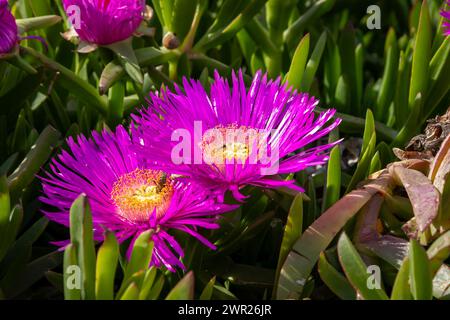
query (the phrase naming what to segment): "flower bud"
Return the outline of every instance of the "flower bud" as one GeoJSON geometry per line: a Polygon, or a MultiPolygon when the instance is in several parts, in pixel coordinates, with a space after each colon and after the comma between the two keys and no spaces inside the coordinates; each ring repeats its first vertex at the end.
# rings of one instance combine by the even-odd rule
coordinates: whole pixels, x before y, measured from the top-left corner
{"type": "Polygon", "coordinates": [[[107,45],[124,40],[131,37],[138,28],[144,19],[144,14],[146,7],[144,0],[63,0],[64,9],[72,26],[75,30],[78,36],[82,41],[98,45],[107,45]]]}
{"type": "Polygon", "coordinates": [[[15,19],[11,13],[8,8],[8,0],[0,0],[0,54],[6,54],[11,52],[18,43],[18,30],[15,19]]]}
{"type": "Polygon", "coordinates": [[[180,43],[179,39],[178,38],[174,33],[170,32],[167,32],[163,39],[163,46],[168,49],[175,49],[179,47],[180,43]]]}

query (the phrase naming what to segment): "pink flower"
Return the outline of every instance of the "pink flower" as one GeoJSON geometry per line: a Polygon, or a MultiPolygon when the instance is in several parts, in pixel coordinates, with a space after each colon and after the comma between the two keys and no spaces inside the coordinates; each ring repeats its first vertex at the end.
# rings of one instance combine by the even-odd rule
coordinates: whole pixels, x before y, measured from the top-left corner
{"type": "Polygon", "coordinates": [[[449,6],[450,8],[450,0],[447,0],[447,9],[441,11],[441,15],[446,21],[443,22],[444,34],[446,35],[450,35],[450,12],[448,8],[449,6]]]}
{"type": "Polygon", "coordinates": [[[100,45],[107,45],[124,40],[132,36],[143,20],[143,15],[145,8],[145,0],[63,0],[64,7],[76,32],[81,40],[90,43],[100,45]]]}
{"type": "MultiPolygon", "coordinates": [[[[215,250],[215,246],[199,233],[200,229],[215,229],[219,227],[217,223],[218,215],[236,208],[236,206],[218,203],[208,192],[189,183],[181,182],[163,172],[149,168],[144,163],[144,159],[134,151],[129,133],[120,125],[114,134],[106,131],[101,133],[93,132],[93,139],[88,139],[82,135],[76,140],[69,138],[67,142],[70,151],[64,151],[54,159],[50,165],[50,169],[41,179],[44,193],[40,200],[52,208],[44,212],[49,219],[66,226],[70,224],[70,207],[74,200],[82,193],[86,194],[91,206],[95,241],[102,241],[105,228],[113,232],[120,242],[130,238],[134,241],[143,231],[153,230],[152,238],[154,245],[152,264],[158,266],[164,266],[173,271],[178,267],[184,268],[180,258],[184,255],[182,247],[171,233],[175,230],[179,230],[194,237],[210,248],[215,250]]],[[[65,245],[67,240],[56,244],[65,245]]]]}
{"type": "Polygon", "coordinates": [[[165,90],[160,93],[150,93],[149,108],[140,111],[140,116],[133,116],[137,126],[134,136],[137,149],[152,166],[168,172],[185,176],[215,193],[221,198],[228,189],[238,201],[245,198],[239,191],[243,186],[250,185],[270,188],[287,187],[300,192],[304,189],[295,185],[293,180],[282,180],[279,175],[297,172],[309,167],[325,163],[328,158],[327,151],[337,143],[309,146],[314,142],[325,136],[340,124],[340,119],[332,120],[336,110],[330,109],[316,116],[314,110],[318,103],[316,99],[305,93],[298,93],[281,84],[280,77],[275,81],[269,80],[259,71],[254,78],[250,88],[246,89],[242,74],[237,75],[233,74],[232,86],[217,73],[208,94],[199,81],[183,79],[183,89],[176,86],[175,91],[165,90]],[[190,146],[175,154],[182,154],[183,159],[174,159],[174,153],[187,139],[190,146]],[[202,153],[203,159],[194,159],[197,150],[202,153]],[[177,135],[185,132],[188,138],[177,135]],[[204,137],[195,141],[199,135],[204,137]]]}
{"type": "Polygon", "coordinates": [[[11,13],[8,8],[8,0],[0,0],[0,54],[5,54],[10,53],[17,44],[19,40],[18,35],[18,29],[16,24],[15,19],[11,13]]]}

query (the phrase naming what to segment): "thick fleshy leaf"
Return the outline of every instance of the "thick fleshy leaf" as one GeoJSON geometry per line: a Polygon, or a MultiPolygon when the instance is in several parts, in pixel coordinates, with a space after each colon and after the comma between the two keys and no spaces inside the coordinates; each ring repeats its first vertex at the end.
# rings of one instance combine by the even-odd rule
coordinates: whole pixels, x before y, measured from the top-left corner
{"type": "Polygon", "coordinates": [[[174,0],[173,9],[171,13],[172,17],[171,27],[170,31],[174,32],[181,40],[187,35],[190,29],[195,12],[196,7],[195,2],[200,1],[200,0],[191,1],[179,0],[174,0]]]}
{"type": "MultiPolygon", "coordinates": [[[[138,289],[142,287],[142,284],[145,277],[145,272],[144,270],[140,270],[129,277],[125,279],[125,277],[122,281],[122,282],[121,286],[116,295],[115,299],[117,300],[121,300],[124,295],[129,288],[133,283],[138,289]]],[[[139,294],[138,297],[132,299],[136,300],[139,298],[139,294]]]]}
{"type": "Polygon", "coordinates": [[[114,297],[114,284],[115,274],[118,262],[119,252],[119,246],[116,238],[112,232],[106,232],[104,241],[98,251],[98,254],[96,268],[96,284],[95,288],[96,292],[96,300],[112,300],[114,297]]]}
{"type": "Polygon", "coordinates": [[[363,144],[361,150],[361,154],[365,154],[364,153],[369,147],[371,140],[373,134],[376,133],[375,126],[375,122],[374,117],[372,112],[369,108],[366,112],[365,124],[363,136],[363,144]]]}
{"type": "Polygon", "coordinates": [[[16,19],[16,21],[18,28],[19,33],[23,33],[36,30],[38,29],[50,27],[51,26],[63,20],[60,16],[52,15],[48,15],[46,16],[32,17],[30,18],[16,19]]]}
{"type": "Polygon", "coordinates": [[[224,0],[220,7],[215,20],[209,31],[216,31],[223,28],[228,25],[231,21],[237,17],[240,12],[242,12],[249,2],[249,0],[224,0]]]}
{"type": "MultiPolygon", "coordinates": [[[[4,236],[4,234],[9,223],[10,211],[10,196],[8,186],[8,181],[6,177],[7,176],[0,176],[0,233],[0,246],[3,246],[4,236]]],[[[0,255],[0,259],[1,261],[1,257],[0,255]]]]}
{"type": "Polygon", "coordinates": [[[341,32],[338,44],[339,48],[341,52],[342,66],[342,78],[345,82],[348,89],[348,99],[345,111],[356,110],[360,109],[360,102],[361,96],[359,96],[360,93],[357,87],[357,82],[356,59],[355,53],[357,44],[357,40],[355,30],[353,26],[349,23],[341,32]]]}
{"type": "Polygon", "coordinates": [[[114,43],[107,46],[109,48],[116,54],[119,61],[128,75],[130,76],[132,80],[140,84],[144,83],[143,82],[143,76],[138,60],[134,51],[132,47],[131,38],[123,41],[114,43]]]}
{"type": "Polygon", "coordinates": [[[442,143],[440,148],[433,161],[430,169],[429,178],[433,183],[436,188],[442,193],[443,193],[445,181],[450,175],[450,135],[448,135],[442,143]]]}
{"type": "Polygon", "coordinates": [[[12,56],[6,60],[9,63],[21,69],[30,74],[37,74],[38,72],[30,63],[19,55],[14,55],[12,56]]]}
{"type": "Polygon", "coordinates": [[[399,269],[401,264],[408,252],[408,242],[401,238],[395,237],[391,235],[380,235],[377,229],[378,219],[384,198],[380,195],[375,195],[362,209],[357,219],[354,231],[355,235],[355,244],[359,250],[364,250],[370,253],[375,254],[395,267],[399,269]]]}
{"type": "Polygon", "coordinates": [[[390,235],[384,235],[376,239],[364,242],[364,246],[372,252],[395,267],[400,268],[402,262],[405,256],[407,256],[409,247],[407,241],[401,238],[390,235]]]}
{"type": "Polygon", "coordinates": [[[416,170],[405,168],[401,166],[394,165],[390,169],[396,181],[404,187],[413,206],[414,214],[420,231],[424,231],[437,216],[439,211],[440,197],[439,191],[433,185],[429,179],[422,173],[416,170]]]}
{"type": "Polygon", "coordinates": [[[412,294],[415,300],[428,300],[432,299],[432,277],[428,257],[426,252],[415,239],[410,240],[409,261],[409,267],[410,285],[412,294]]]}
{"type": "Polygon", "coordinates": [[[76,278],[81,275],[77,274],[78,270],[77,268],[78,264],[76,248],[72,243],[66,246],[64,253],[64,264],[63,262],[64,276],[63,280],[64,282],[64,298],[67,300],[81,300],[81,281],[76,278]]]}
{"type": "Polygon", "coordinates": [[[343,76],[340,76],[337,82],[336,87],[334,94],[334,103],[338,111],[346,113],[350,112],[351,99],[350,101],[351,94],[351,90],[349,86],[348,80],[342,75],[343,76]]]}
{"type": "Polygon", "coordinates": [[[330,290],[332,290],[340,299],[347,300],[356,300],[356,293],[355,291],[343,274],[339,272],[327,261],[324,253],[321,253],[319,258],[318,265],[318,271],[321,278],[330,290]]]}
{"type": "Polygon", "coordinates": [[[379,151],[376,151],[371,161],[369,169],[369,175],[371,174],[379,171],[382,170],[382,166],[380,156],[379,151]]]}
{"type": "Polygon", "coordinates": [[[87,300],[91,300],[95,299],[95,281],[96,259],[93,236],[92,215],[89,203],[85,195],[81,194],[72,204],[70,211],[70,234],[71,242],[76,249],[78,266],[80,268],[81,276],[81,297],[87,300]]]}
{"type": "Polygon", "coordinates": [[[215,275],[207,284],[203,290],[200,296],[199,300],[211,300],[215,285],[216,279],[215,275]]]}
{"type": "Polygon", "coordinates": [[[326,32],[323,32],[318,40],[309,60],[306,66],[302,81],[300,88],[302,92],[309,92],[322,57],[325,47],[327,40],[326,32]]]}
{"type": "Polygon", "coordinates": [[[53,149],[57,144],[61,134],[51,126],[47,126],[41,134],[23,161],[19,166],[8,178],[10,192],[15,194],[19,193],[31,183],[35,176],[42,166],[48,159],[53,149]]]}
{"type": "Polygon", "coordinates": [[[303,76],[308,57],[309,51],[310,39],[310,35],[306,34],[301,40],[298,45],[295,51],[294,55],[292,59],[291,65],[285,79],[289,87],[293,87],[295,89],[300,89],[303,78],[303,76]]]}
{"type": "Polygon", "coordinates": [[[440,267],[433,280],[433,296],[439,299],[444,299],[448,300],[450,297],[450,267],[445,264],[440,267]]]}
{"type": "Polygon", "coordinates": [[[432,33],[429,14],[428,5],[426,0],[424,0],[422,3],[417,34],[415,38],[415,43],[412,63],[411,80],[410,84],[409,101],[410,108],[412,108],[417,95],[420,93],[424,95],[427,89],[428,84],[429,64],[431,57],[431,49],[432,33]]]}
{"type": "Polygon", "coordinates": [[[206,33],[197,43],[194,47],[195,50],[201,51],[205,51],[218,45],[229,39],[235,35],[238,31],[251,21],[256,14],[260,12],[261,9],[268,0],[251,0],[241,12],[240,10],[240,14],[233,19],[229,24],[217,31],[210,33],[206,33]]]}
{"type": "Polygon", "coordinates": [[[327,164],[327,176],[323,206],[323,211],[327,209],[332,205],[340,198],[341,180],[341,163],[340,150],[339,146],[334,146],[330,153],[330,157],[327,164]]]}
{"type": "Polygon", "coordinates": [[[396,74],[398,67],[398,55],[397,40],[395,36],[395,31],[391,28],[389,31],[386,42],[387,47],[387,51],[385,60],[385,64],[382,81],[377,99],[377,106],[375,110],[377,120],[383,120],[387,119],[388,111],[389,106],[392,101],[394,97],[395,89],[396,74]]]}
{"type": "Polygon", "coordinates": [[[397,72],[397,76],[395,91],[394,104],[394,108],[396,123],[397,127],[401,127],[405,122],[408,117],[409,109],[408,103],[409,89],[410,63],[404,51],[401,51],[399,63],[397,72]]]}
{"type": "Polygon", "coordinates": [[[20,49],[35,58],[44,66],[57,72],[59,76],[58,80],[61,85],[81,99],[86,102],[88,106],[93,108],[102,114],[106,114],[107,110],[107,103],[105,99],[99,95],[95,88],[74,73],[74,72],[55,61],[29,47],[20,49]]]}
{"type": "Polygon", "coordinates": [[[272,39],[278,38],[277,42],[283,42],[283,32],[289,24],[289,17],[291,16],[293,8],[297,2],[294,0],[268,0],[266,7],[266,19],[268,28],[272,39]]]}
{"type": "Polygon", "coordinates": [[[368,271],[367,267],[348,237],[344,232],[340,237],[338,243],[338,256],[343,269],[348,279],[352,285],[365,300],[386,300],[389,298],[381,287],[381,283],[375,283],[373,288],[368,285],[370,280],[369,278],[371,274],[368,271]]]}
{"type": "Polygon", "coordinates": [[[163,64],[177,58],[179,54],[172,50],[168,50],[164,48],[145,47],[146,48],[140,48],[135,51],[136,57],[140,65],[145,66],[154,65],[158,65],[163,64]]]}
{"type": "MultiPolygon", "coordinates": [[[[277,284],[278,280],[281,269],[285,260],[287,256],[291,250],[294,244],[300,236],[302,231],[303,219],[303,203],[302,194],[298,194],[294,199],[291,205],[284,232],[281,246],[278,261],[277,269],[275,287],[277,284]]],[[[276,296],[276,290],[274,290],[274,296],[276,296]]]]}
{"type": "Polygon", "coordinates": [[[160,275],[155,282],[155,283],[152,287],[151,292],[150,290],[148,297],[147,295],[147,300],[155,300],[159,298],[165,282],[165,277],[161,275],[160,275]]]}
{"type": "Polygon", "coordinates": [[[145,271],[149,266],[151,260],[154,244],[151,238],[154,231],[152,230],[147,230],[139,235],[139,236],[134,243],[130,259],[126,267],[125,274],[124,276],[125,280],[129,278],[134,274],[139,271],[145,271]]]}
{"type": "Polygon", "coordinates": [[[375,151],[376,137],[375,133],[373,133],[370,138],[368,145],[359,161],[356,169],[347,188],[346,192],[348,192],[355,188],[357,184],[367,178],[372,158],[375,151]]]}
{"type": "Polygon", "coordinates": [[[334,0],[321,0],[313,3],[311,7],[307,10],[285,30],[284,35],[285,42],[289,44],[295,41],[300,38],[303,31],[308,24],[315,19],[317,19],[332,9],[336,1],[334,0]]]}
{"type": "Polygon", "coordinates": [[[127,288],[121,297],[120,300],[137,300],[139,296],[139,289],[136,283],[132,282],[127,288]]]}
{"type": "Polygon", "coordinates": [[[277,298],[282,299],[300,297],[307,279],[319,257],[320,252],[324,251],[336,235],[346,223],[351,218],[370,200],[372,196],[381,190],[387,191],[391,182],[390,176],[385,172],[378,180],[366,185],[362,189],[354,190],[342,198],[320,216],[303,234],[295,244],[292,251],[289,254],[281,270],[277,291],[277,298]]]}
{"type": "Polygon", "coordinates": [[[139,300],[146,300],[148,297],[152,289],[156,279],[157,273],[157,268],[155,267],[151,267],[146,271],[145,275],[139,295],[139,300]]]}
{"type": "Polygon", "coordinates": [[[364,76],[364,47],[362,43],[358,43],[355,49],[355,82],[356,96],[355,100],[357,101],[357,105],[355,110],[355,114],[362,115],[364,110],[362,100],[363,96],[364,76]]]}
{"type": "Polygon", "coordinates": [[[24,213],[23,212],[23,207],[18,203],[11,211],[8,217],[8,222],[4,230],[1,231],[0,238],[0,263],[14,241],[17,234],[18,234],[23,218],[24,213]]]}
{"type": "Polygon", "coordinates": [[[194,297],[194,273],[191,271],[185,275],[173,288],[168,294],[166,298],[166,300],[192,300],[194,297]]]}
{"type": "Polygon", "coordinates": [[[118,61],[114,60],[112,61],[106,65],[101,74],[101,76],[99,82],[99,91],[100,95],[104,95],[112,85],[122,77],[125,73],[125,71],[122,66],[118,61]]]}
{"type": "Polygon", "coordinates": [[[445,181],[442,194],[441,207],[441,213],[440,217],[441,221],[440,222],[445,225],[446,228],[450,228],[450,201],[447,200],[450,199],[450,175],[448,175],[445,181]]]}
{"type": "Polygon", "coordinates": [[[125,87],[124,83],[119,81],[112,86],[109,91],[109,103],[108,122],[113,126],[119,124],[122,120],[124,113],[124,107],[125,87]]]}
{"type": "Polygon", "coordinates": [[[409,259],[410,258],[406,257],[403,262],[397,274],[391,294],[391,300],[412,300],[412,297],[410,289],[409,280],[409,259]]]}
{"type": "Polygon", "coordinates": [[[446,259],[450,256],[450,230],[443,234],[437,239],[434,241],[427,251],[428,257],[430,260],[430,266],[431,272],[434,276],[438,270],[446,259]]]}
{"type": "MultiPolygon", "coordinates": [[[[434,112],[435,114],[436,109],[443,100],[450,90],[450,82],[445,80],[450,72],[450,59],[448,58],[450,54],[450,38],[447,36],[441,47],[439,49],[435,56],[430,63],[430,86],[429,91],[427,96],[428,100],[427,107],[423,119],[428,119],[434,112]]],[[[448,104],[444,102],[446,108],[448,104]]]]}
{"type": "MultiPolygon", "coordinates": [[[[251,37],[254,42],[258,44],[263,52],[267,54],[269,58],[278,58],[278,56],[281,52],[280,51],[270,37],[268,31],[264,27],[258,20],[254,18],[246,27],[245,29],[251,37]]],[[[273,75],[276,76],[278,75],[273,75]]]]}

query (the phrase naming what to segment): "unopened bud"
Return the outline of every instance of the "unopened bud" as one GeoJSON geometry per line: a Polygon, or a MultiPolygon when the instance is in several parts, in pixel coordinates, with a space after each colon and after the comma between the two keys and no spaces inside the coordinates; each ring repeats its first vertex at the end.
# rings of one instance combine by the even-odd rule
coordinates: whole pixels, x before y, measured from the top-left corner
{"type": "Polygon", "coordinates": [[[170,32],[167,32],[163,39],[163,46],[168,49],[175,49],[179,47],[180,43],[179,39],[178,38],[174,33],[170,32]]]}
{"type": "Polygon", "coordinates": [[[154,11],[151,7],[147,5],[146,8],[146,10],[144,12],[144,20],[149,21],[153,18],[154,12],[154,11]]]}

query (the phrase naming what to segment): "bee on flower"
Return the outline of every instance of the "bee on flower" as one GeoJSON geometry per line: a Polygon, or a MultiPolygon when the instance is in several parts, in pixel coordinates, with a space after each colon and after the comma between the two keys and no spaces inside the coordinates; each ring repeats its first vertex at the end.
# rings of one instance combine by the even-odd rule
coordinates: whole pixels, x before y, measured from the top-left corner
{"type": "Polygon", "coordinates": [[[64,151],[51,162],[50,169],[42,175],[43,195],[39,200],[54,208],[44,212],[49,219],[66,226],[70,224],[70,208],[74,200],[81,194],[85,194],[91,205],[95,241],[102,241],[105,229],[114,232],[120,243],[131,237],[130,250],[135,239],[143,232],[149,230],[153,230],[152,239],[154,246],[152,265],[164,266],[173,271],[176,267],[185,268],[180,259],[184,255],[182,247],[171,234],[171,230],[179,230],[196,238],[211,249],[216,247],[198,232],[200,228],[211,229],[218,228],[217,219],[220,214],[233,210],[236,206],[218,203],[207,191],[188,182],[180,181],[164,172],[147,167],[142,157],[134,151],[129,133],[120,125],[114,133],[104,131],[100,134],[94,131],[90,140],[81,134],[77,139],[69,138],[67,141],[70,151],[64,151]]]}
{"type": "Polygon", "coordinates": [[[280,78],[274,81],[270,80],[260,72],[256,74],[249,89],[246,89],[242,72],[237,75],[233,73],[232,86],[216,72],[215,79],[208,94],[199,81],[183,79],[183,89],[175,85],[175,91],[164,89],[159,93],[150,93],[149,106],[133,117],[135,123],[133,127],[137,152],[142,153],[151,166],[186,177],[214,193],[222,200],[225,192],[229,190],[237,200],[242,201],[246,198],[239,190],[247,185],[269,188],[287,187],[297,191],[304,191],[291,180],[283,180],[280,175],[300,171],[308,167],[325,163],[328,158],[328,150],[340,141],[311,147],[307,146],[325,136],[340,124],[340,119],[332,120],[336,110],[330,109],[316,116],[314,110],[318,103],[314,97],[288,89],[287,84],[281,84],[280,78]]]}

